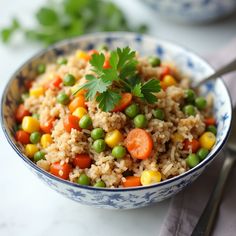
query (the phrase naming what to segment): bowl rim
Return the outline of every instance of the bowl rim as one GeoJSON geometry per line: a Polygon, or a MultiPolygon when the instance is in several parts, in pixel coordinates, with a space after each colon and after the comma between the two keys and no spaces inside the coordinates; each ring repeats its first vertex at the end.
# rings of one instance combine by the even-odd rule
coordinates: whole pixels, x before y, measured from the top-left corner
{"type": "Polygon", "coordinates": [[[230,95],[229,91],[224,81],[219,77],[219,78],[227,92],[230,104],[230,108],[229,115],[230,123],[225,138],[220,145],[214,152],[209,154],[207,158],[201,162],[196,166],[181,174],[152,185],[142,186],[127,188],[108,188],[89,186],[82,185],[66,180],[60,178],[53,175],[37,166],[34,162],[24,155],[14,142],[13,142],[4,125],[4,119],[3,108],[4,98],[6,97],[7,89],[16,76],[22,69],[25,66],[33,60],[52,50],[61,46],[75,42],[78,40],[84,40],[88,39],[92,37],[98,36],[102,38],[111,37],[115,38],[120,37],[125,37],[132,36],[135,38],[140,37],[152,40],[158,40],[158,41],[171,46],[182,50],[188,54],[192,56],[201,60],[207,66],[214,71],[216,70],[201,56],[197,53],[190,49],[180,44],[173,41],[153,36],[152,35],[129,32],[120,31],[118,32],[99,32],[91,33],[63,40],[56,43],[36,53],[23,63],[13,74],[8,81],[4,88],[1,100],[1,107],[0,120],[3,132],[7,140],[10,145],[26,164],[28,164],[31,168],[50,179],[52,179],[61,184],[63,184],[80,189],[100,191],[109,192],[123,192],[136,191],[150,189],[163,186],[179,180],[185,178],[183,177],[189,176],[198,170],[205,166],[206,167],[220,152],[227,141],[231,129],[233,117],[232,108],[232,99],[230,95]]]}

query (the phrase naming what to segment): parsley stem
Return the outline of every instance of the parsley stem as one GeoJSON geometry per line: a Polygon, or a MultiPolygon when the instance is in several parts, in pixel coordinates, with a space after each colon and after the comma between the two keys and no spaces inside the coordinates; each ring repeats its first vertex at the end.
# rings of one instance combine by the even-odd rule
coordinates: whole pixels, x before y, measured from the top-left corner
{"type": "Polygon", "coordinates": [[[118,80],[120,81],[114,81],[114,85],[120,88],[123,88],[124,86],[124,85],[130,89],[131,91],[132,87],[130,86],[131,85],[126,82],[127,81],[122,80],[118,80]]]}

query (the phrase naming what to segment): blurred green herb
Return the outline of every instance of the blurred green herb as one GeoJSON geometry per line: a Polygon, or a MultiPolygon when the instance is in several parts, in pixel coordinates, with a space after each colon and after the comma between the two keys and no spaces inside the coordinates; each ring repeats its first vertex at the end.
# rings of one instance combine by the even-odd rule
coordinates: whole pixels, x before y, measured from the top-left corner
{"type": "Polygon", "coordinates": [[[103,0],[64,0],[60,1],[51,1],[37,11],[35,15],[36,25],[32,29],[24,28],[16,18],[12,19],[10,26],[2,29],[1,34],[2,41],[6,43],[18,32],[22,33],[27,39],[34,41],[38,41],[46,45],[48,45],[63,39],[72,37],[86,33],[97,31],[134,31],[142,33],[147,31],[147,27],[145,25],[141,25],[138,27],[131,27],[128,23],[122,11],[112,2],[103,0]]]}

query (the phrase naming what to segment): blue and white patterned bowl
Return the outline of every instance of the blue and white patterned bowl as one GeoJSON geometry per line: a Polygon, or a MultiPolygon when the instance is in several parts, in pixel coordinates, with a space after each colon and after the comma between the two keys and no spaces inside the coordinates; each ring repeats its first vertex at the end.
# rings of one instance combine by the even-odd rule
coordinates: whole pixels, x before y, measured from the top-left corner
{"type": "Polygon", "coordinates": [[[181,22],[192,23],[200,23],[212,21],[229,15],[233,13],[236,9],[236,0],[179,0],[175,1],[171,0],[140,0],[144,3],[157,12],[157,13],[166,18],[181,22]]]}
{"type": "Polygon", "coordinates": [[[217,142],[216,145],[207,158],[196,167],[180,175],[152,186],[131,188],[127,189],[104,189],[86,186],[81,186],[77,184],[57,178],[39,168],[22,153],[21,148],[14,139],[14,133],[13,129],[14,123],[14,112],[21,93],[24,91],[24,81],[28,79],[34,78],[35,67],[40,63],[46,63],[55,61],[58,56],[72,53],[76,49],[80,48],[85,50],[95,48],[103,43],[108,44],[111,49],[118,47],[123,47],[128,45],[134,49],[140,52],[141,55],[153,55],[155,54],[164,60],[172,60],[180,68],[194,80],[199,80],[205,76],[213,72],[213,69],[202,59],[193,53],[181,47],[165,41],[147,36],[139,35],[132,33],[124,33],[100,33],[88,35],[59,43],[41,52],[26,62],[12,77],[9,81],[4,91],[1,103],[1,121],[3,130],[9,143],[26,165],[33,173],[50,187],[63,195],[80,203],[97,207],[113,209],[122,209],[137,208],[149,205],[153,203],[161,201],[172,196],[184,188],[198,177],[219,152],[225,143],[229,132],[232,116],[232,112],[231,101],[227,90],[224,84],[220,79],[214,82],[209,82],[201,88],[201,93],[205,95],[210,92],[214,97],[214,114],[217,120],[218,126],[217,142]]]}

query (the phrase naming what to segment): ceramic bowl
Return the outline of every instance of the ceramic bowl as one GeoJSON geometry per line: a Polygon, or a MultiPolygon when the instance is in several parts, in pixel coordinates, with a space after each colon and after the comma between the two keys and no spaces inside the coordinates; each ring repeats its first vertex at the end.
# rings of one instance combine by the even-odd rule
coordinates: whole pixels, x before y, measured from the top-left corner
{"type": "Polygon", "coordinates": [[[154,10],[159,14],[164,17],[176,21],[190,23],[200,23],[213,21],[229,15],[233,13],[236,9],[236,0],[180,0],[176,1],[170,0],[143,0],[141,1],[150,7],[150,8],[154,10]]]}
{"type": "Polygon", "coordinates": [[[96,207],[114,209],[126,209],[143,207],[153,203],[161,201],[174,195],[191,183],[199,176],[220,151],[225,143],[229,132],[232,116],[232,109],[229,94],[223,82],[219,79],[214,82],[209,82],[201,87],[201,94],[205,95],[211,92],[214,98],[214,115],[217,120],[217,141],[215,146],[206,159],[195,167],[180,175],[151,186],[122,189],[114,189],[98,188],[87,186],[83,186],[67,181],[58,178],[41,169],[22,153],[21,148],[14,138],[14,112],[20,98],[20,94],[24,91],[24,83],[26,79],[34,78],[34,73],[36,66],[40,63],[46,63],[55,61],[58,56],[69,54],[78,48],[85,50],[91,49],[103,44],[107,44],[111,50],[117,47],[123,47],[128,45],[132,48],[140,52],[141,55],[153,55],[155,54],[163,60],[167,60],[174,61],[179,68],[194,80],[199,80],[205,76],[213,72],[212,67],[206,62],[198,56],[190,51],[169,42],[157,38],[153,38],[149,36],[139,35],[132,33],[100,33],[92,34],[61,42],[41,52],[30,59],[20,68],[16,72],[10,79],[3,93],[1,104],[1,122],[4,133],[8,141],[19,157],[24,161],[26,166],[41,180],[47,184],[50,188],[71,199],[83,204],[96,207]]]}

